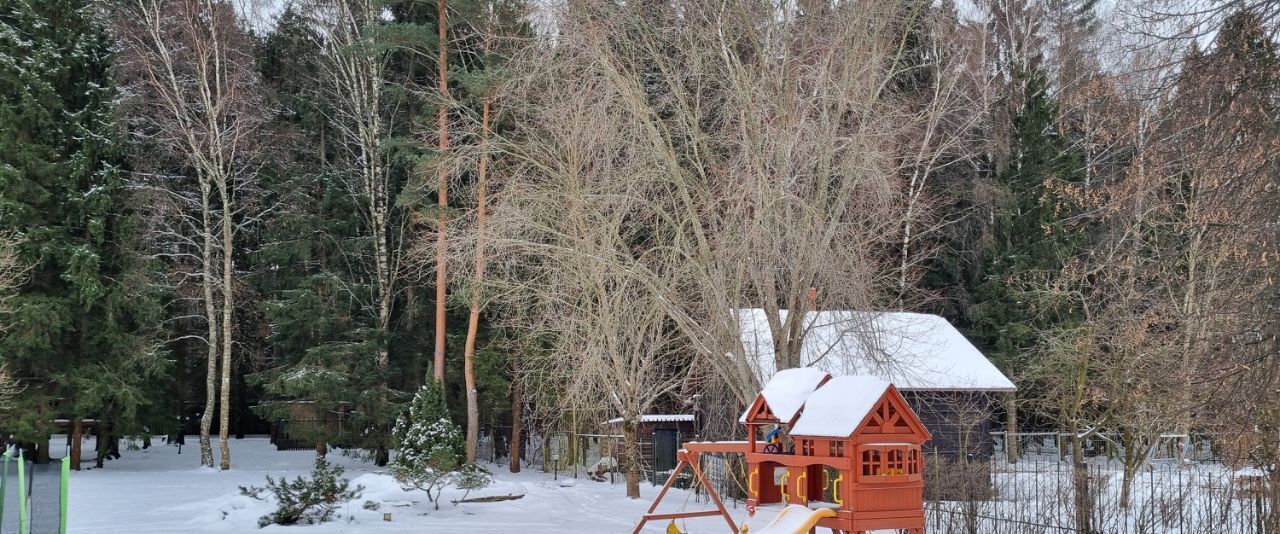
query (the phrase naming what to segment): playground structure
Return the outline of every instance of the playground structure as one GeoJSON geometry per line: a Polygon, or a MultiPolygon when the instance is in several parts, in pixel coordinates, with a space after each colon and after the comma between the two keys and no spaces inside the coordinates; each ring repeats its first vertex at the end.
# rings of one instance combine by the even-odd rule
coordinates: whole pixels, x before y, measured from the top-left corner
{"type": "Polygon", "coordinates": [[[753,515],[758,505],[788,503],[783,515],[801,516],[804,508],[815,511],[802,521],[787,521],[804,527],[797,531],[777,527],[782,514],[764,531],[809,532],[815,525],[839,534],[861,534],[880,529],[901,529],[913,534],[924,534],[923,457],[920,447],[932,437],[894,385],[870,376],[833,376],[810,367],[780,371],[769,381],[739,421],[747,430],[748,441],[724,442],[689,442],[678,453],[679,463],[634,531],[638,534],[648,521],[721,515],[734,534],[740,530],[700,468],[699,456],[708,453],[742,453],[746,467],[747,512],[753,515]],[[698,480],[717,509],[660,513],[654,511],[686,466],[698,480]]]}
{"type": "Polygon", "coordinates": [[[0,532],[23,534],[66,534],[68,524],[68,485],[70,474],[70,459],[69,455],[58,461],[47,464],[34,464],[24,458],[21,450],[10,447],[0,457],[0,532]]]}

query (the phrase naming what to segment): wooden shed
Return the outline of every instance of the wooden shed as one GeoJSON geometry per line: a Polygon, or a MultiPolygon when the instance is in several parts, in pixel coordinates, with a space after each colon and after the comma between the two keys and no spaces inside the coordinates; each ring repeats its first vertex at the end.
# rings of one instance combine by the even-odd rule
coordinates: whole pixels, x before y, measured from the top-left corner
{"type": "MultiPolygon", "coordinates": [[[[637,428],[637,439],[639,443],[641,457],[645,459],[647,475],[656,485],[667,477],[677,464],[676,453],[681,443],[692,440],[696,434],[695,425],[695,416],[691,414],[645,414],[640,417],[640,422],[637,428]]],[[[613,434],[621,433],[622,418],[614,418],[601,423],[613,434]]]]}

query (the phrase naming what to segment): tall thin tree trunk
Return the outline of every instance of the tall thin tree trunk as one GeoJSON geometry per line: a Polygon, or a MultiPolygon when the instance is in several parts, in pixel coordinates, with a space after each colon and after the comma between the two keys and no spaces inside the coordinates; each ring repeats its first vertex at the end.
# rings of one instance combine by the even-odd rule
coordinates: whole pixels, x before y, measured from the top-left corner
{"type": "Polygon", "coordinates": [[[490,98],[486,96],[482,104],[482,150],[478,166],[477,181],[477,230],[475,260],[475,277],[472,287],[471,303],[466,341],[464,352],[464,374],[467,407],[466,456],[468,462],[475,462],[479,422],[477,393],[474,369],[474,352],[482,303],[480,293],[480,287],[484,281],[487,177],[488,160],[487,145],[489,130],[490,106],[490,98]]]}
{"type": "Polygon", "coordinates": [[[509,468],[511,473],[519,473],[521,469],[522,441],[523,441],[522,428],[523,398],[523,383],[517,373],[513,373],[512,394],[512,427],[509,452],[510,458],[509,468]]]}
{"type": "Polygon", "coordinates": [[[108,453],[108,443],[110,439],[108,430],[108,426],[104,420],[99,418],[97,426],[97,437],[96,450],[95,467],[100,469],[104,467],[105,460],[108,453]]]}
{"type": "Polygon", "coordinates": [[[1083,354],[1083,359],[1076,371],[1072,408],[1069,421],[1073,492],[1075,526],[1077,531],[1088,534],[1094,532],[1092,525],[1093,506],[1088,469],[1083,452],[1083,439],[1080,432],[1080,410],[1083,405],[1088,381],[1088,370],[1092,354],[1087,350],[1083,354]]]}
{"type": "MultiPolygon", "coordinates": [[[[218,318],[214,299],[213,244],[209,185],[206,178],[201,178],[202,212],[202,234],[203,238],[202,249],[202,278],[205,314],[208,328],[207,350],[206,399],[200,422],[200,465],[210,467],[214,466],[212,445],[210,439],[210,434],[215,406],[215,393],[218,375],[218,342],[219,332],[218,318]]],[[[101,426],[98,435],[102,436],[101,426]]]]}
{"type": "Polygon", "coordinates": [[[1020,444],[1018,436],[1016,393],[1004,393],[1004,399],[1007,411],[1006,424],[1006,452],[1008,463],[1016,463],[1020,455],[1020,444]]]}
{"type": "MultiPolygon", "coordinates": [[[[447,185],[447,170],[443,165],[437,170],[438,188],[438,204],[439,212],[436,259],[436,300],[434,368],[434,380],[440,384],[444,384],[444,376],[446,333],[446,273],[447,185]]],[[[447,71],[447,0],[438,0],[438,69],[439,91],[441,98],[438,111],[438,150],[442,153],[449,148],[447,105],[449,98],[447,71]]]]}
{"type": "Polygon", "coordinates": [[[70,455],[71,469],[79,471],[82,457],[83,423],[81,418],[77,417],[72,420],[70,436],[70,455]]]}
{"type": "Polygon", "coordinates": [[[228,190],[228,176],[223,176],[218,184],[223,213],[221,225],[222,237],[222,318],[221,350],[222,354],[221,371],[219,427],[220,469],[227,470],[231,467],[230,451],[228,439],[231,407],[230,399],[232,356],[232,340],[234,300],[233,275],[233,201],[228,190]]]}

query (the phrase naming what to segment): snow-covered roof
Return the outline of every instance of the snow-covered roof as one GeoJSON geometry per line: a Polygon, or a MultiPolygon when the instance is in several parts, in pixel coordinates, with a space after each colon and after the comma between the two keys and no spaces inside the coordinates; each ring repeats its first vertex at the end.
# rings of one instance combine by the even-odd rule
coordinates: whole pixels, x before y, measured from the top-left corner
{"type": "MultiPolygon", "coordinates": [[[[949,390],[1014,391],[1016,386],[944,318],[934,315],[902,312],[813,311],[805,315],[805,335],[800,357],[803,367],[814,367],[835,375],[871,375],[893,383],[901,390],[949,390]]],[[[743,347],[761,382],[765,382],[775,375],[774,344],[764,310],[756,308],[733,310],[739,320],[743,347]]],[[[784,321],[788,311],[782,310],[780,317],[784,321]]]]}
{"type": "MultiPolygon", "coordinates": [[[[694,415],[690,414],[645,414],[640,416],[640,423],[667,422],[690,422],[694,421],[694,415]]],[[[603,424],[620,424],[624,419],[620,417],[605,421],[603,424]]]]}
{"type": "MultiPolygon", "coordinates": [[[[784,423],[789,422],[805,403],[805,400],[829,374],[824,371],[814,368],[795,368],[784,370],[773,375],[760,392],[773,415],[780,421],[784,423]]],[[[740,416],[740,422],[745,423],[751,408],[747,411],[740,416]]]]}
{"type": "Polygon", "coordinates": [[[852,435],[862,421],[888,389],[890,383],[872,376],[836,376],[809,395],[804,404],[804,410],[790,431],[790,435],[805,436],[832,437],[844,438],[852,435]]]}

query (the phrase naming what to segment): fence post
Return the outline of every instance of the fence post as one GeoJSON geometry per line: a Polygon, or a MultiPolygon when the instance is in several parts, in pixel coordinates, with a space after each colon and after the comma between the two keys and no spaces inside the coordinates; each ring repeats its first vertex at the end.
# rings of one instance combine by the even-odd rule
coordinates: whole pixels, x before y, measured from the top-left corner
{"type": "Polygon", "coordinates": [[[0,472],[0,523],[1,525],[4,515],[4,505],[7,486],[8,469],[11,456],[11,449],[7,447],[3,454],[3,463],[2,472],[0,472]]]}
{"type": "Polygon", "coordinates": [[[66,534],[68,529],[69,491],[69,484],[71,461],[70,455],[63,458],[60,473],[60,487],[59,534],[66,534]]]}

